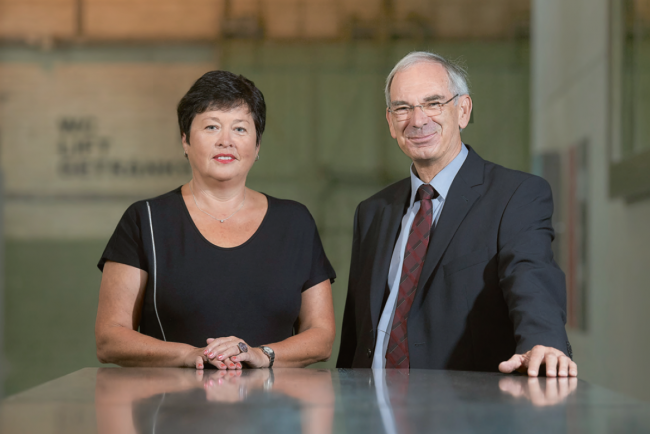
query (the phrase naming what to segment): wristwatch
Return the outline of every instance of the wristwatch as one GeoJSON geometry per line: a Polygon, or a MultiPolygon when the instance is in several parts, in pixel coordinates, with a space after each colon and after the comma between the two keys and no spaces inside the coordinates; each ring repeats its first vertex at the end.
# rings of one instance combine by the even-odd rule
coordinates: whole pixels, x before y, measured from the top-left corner
{"type": "Polygon", "coordinates": [[[267,346],[260,346],[257,348],[260,348],[263,352],[269,359],[269,364],[268,368],[270,368],[273,366],[275,357],[275,353],[274,353],[273,349],[267,346]]]}

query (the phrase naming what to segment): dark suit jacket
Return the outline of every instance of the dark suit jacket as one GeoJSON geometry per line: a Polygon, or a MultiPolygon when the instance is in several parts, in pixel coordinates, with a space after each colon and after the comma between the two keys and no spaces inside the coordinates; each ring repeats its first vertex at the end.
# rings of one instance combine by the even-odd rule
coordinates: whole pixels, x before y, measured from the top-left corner
{"type": "MultiPolygon", "coordinates": [[[[497,371],[499,363],[538,344],[556,348],[572,356],[564,326],[566,321],[566,295],[564,274],[554,262],[551,246],[554,235],[551,223],[553,207],[550,186],[541,178],[487,162],[469,147],[469,154],[450,187],[439,221],[434,229],[414,300],[408,318],[408,339],[411,368],[497,371]]],[[[392,185],[359,204],[355,213],[354,234],[349,282],[337,367],[369,368],[374,355],[377,325],[386,299],[388,268],[403,216],[408,206],[411,181],[407,178],[392,185]]]]}

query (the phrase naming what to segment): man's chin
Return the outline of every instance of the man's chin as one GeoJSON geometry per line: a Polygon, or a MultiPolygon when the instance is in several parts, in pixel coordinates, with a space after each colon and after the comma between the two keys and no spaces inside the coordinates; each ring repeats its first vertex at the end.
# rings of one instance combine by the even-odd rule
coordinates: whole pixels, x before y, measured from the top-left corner
{"type": "Polygon", "coordinates": [[[407,155],[415,162],[429,162],[434,161],[440,158],[439,146],[431,144],[425,146],[412,147],[408,150],[410,151],[407,155]]]}

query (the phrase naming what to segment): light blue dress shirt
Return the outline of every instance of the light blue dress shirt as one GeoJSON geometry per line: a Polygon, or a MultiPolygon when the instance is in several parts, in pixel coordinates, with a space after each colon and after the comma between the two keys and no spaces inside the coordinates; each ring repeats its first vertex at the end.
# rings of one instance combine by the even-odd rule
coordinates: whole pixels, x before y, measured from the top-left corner
{"type": "MultiPolygon", "coordinates": [[[[418,188],[425,183],[415,175],[413,165],[411,165],[411,194],[409,206],[402,220],[400,234],[395,245],[389,268],[388,281],[390,293],[384,309],[379,320],[377,332],[377,338],[372,366],[373,369],[384,369],[386,361],[385,357],[390,336],[398,293],[405,250],[411,225],[420,207],[420,201],[415,202],[415,198],[418,188]]],[[[430,184],[440,195],[436,198],[431,200],[432,204],[432,225],[436,225],[441,213],[452,182],[463,164],[468,154],[468,148],[462,143],[460,153],[431,180],[430,184]]]]}

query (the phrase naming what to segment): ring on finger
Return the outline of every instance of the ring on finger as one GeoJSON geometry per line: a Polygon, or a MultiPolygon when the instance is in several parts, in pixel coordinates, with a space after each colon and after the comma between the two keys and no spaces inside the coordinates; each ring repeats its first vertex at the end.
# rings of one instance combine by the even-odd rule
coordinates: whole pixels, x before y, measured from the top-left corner
{"type": "Polygon", "coordinates": [[[240,351],[240,354],[248,352],[248,345],[243,342],[239,342],[237,345],[240,351]]]}

